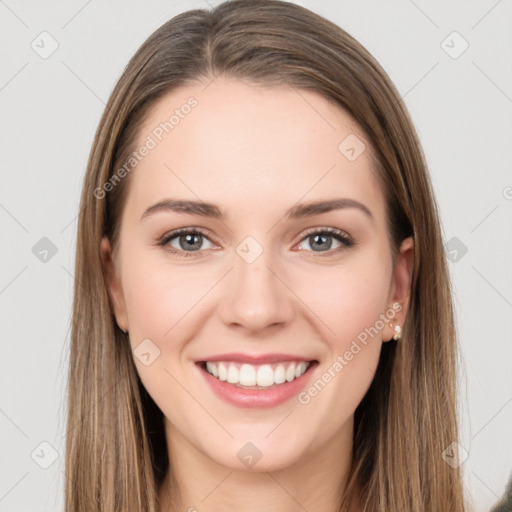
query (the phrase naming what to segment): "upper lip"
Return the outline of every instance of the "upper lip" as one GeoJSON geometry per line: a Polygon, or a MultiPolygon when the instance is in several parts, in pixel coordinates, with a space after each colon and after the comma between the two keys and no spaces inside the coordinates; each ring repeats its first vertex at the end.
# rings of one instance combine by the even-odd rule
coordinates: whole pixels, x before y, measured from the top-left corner
{"type": "Polygon", "coordinates": [[[244,363],[256,365],[263,364],[269,364],[290,361],[314,361],[314,359],[296,355],[283,353],[261,354],[256,355],[239,353],[225,353],[199,359],[195,361],[196,363],[207,362],[215,362],[226,361],[244,363]]]}

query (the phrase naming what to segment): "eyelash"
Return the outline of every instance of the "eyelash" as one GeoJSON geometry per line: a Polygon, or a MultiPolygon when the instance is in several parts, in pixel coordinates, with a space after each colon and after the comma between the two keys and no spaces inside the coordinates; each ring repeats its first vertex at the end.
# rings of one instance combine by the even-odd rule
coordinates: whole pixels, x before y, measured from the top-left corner
{"type": "MultiPolygon", "coordinates": [[[[342,231],[335,228],[327,227],[322,228],[313,228],[306,233],[300,242],[302,242],[309,237],[316,234],[326,234],[333,237],[342,244],[340,247],[324,251],[306,251],[309,252],[316,252],[320,257],[329,256],[342,250],[350,248],[356,243],[346,234],[342,231]]],[[[202,251],[188,251],[178,250],[168,245],[171,240],[182,234],[197,234],[209,239],[208,236],[202,229],[193,227],[195,228],[181,228],[165,235],[158,241],[158,245],[163,247],[172,254],[184,258],[195,256],[194,253],[202,251]]]]}

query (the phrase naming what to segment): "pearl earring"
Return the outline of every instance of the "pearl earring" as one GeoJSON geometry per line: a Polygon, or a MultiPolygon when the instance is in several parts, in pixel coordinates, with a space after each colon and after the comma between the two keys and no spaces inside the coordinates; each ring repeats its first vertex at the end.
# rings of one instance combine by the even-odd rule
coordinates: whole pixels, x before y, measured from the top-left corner
{"type": "Polygon", "coordinates": [[[393,336],[393,340],[399,340],[401,337],[401,327],[398,325],[396,325],[395,328],[395,334],[393,336]]]}

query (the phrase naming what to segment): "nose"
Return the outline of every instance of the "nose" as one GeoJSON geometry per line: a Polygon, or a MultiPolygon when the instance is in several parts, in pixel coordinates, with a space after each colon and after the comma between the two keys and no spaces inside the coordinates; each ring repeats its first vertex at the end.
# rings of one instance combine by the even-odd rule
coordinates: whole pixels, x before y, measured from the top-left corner
{"type": "Polygon", "coordinates": [[[219,308],[219,313],[225,325],[246,330],[253,335],[272,328],[290,323],[296,310],[293,303],[294,295],[287,284],[282,268],[274,263],[264,250],[261,255],[254,261],[249,263],[237,254],[234,255],[234,267],[227,277],[226,287],[224,288],[222,302],[219,308]]]}

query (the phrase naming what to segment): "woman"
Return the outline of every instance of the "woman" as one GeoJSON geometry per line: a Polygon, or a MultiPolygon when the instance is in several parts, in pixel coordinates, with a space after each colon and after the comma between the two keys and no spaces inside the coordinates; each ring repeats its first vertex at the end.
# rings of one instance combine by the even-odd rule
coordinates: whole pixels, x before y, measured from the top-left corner
{"type": "Polygon", "coordinates": [[[340,28],[304,8],[286,2],[237,0],[223,3],[211,11],[195,10],[176,16],[151,35],[127,65],[108,102],[93,144],[83,187],[78,231],[69,388],[66,476],[66,511],[272,510],[277,511],[465,511],[462,478],[457,460],[456,375],[457,348],[449,281],[435,199],[418,138],[400,96],[379,64],[358,42],[340,28]]]}

